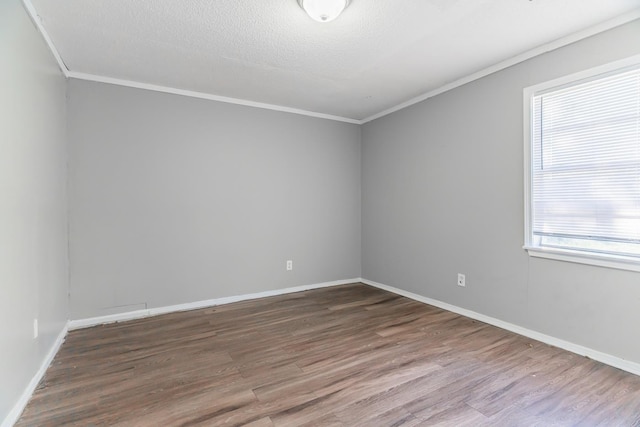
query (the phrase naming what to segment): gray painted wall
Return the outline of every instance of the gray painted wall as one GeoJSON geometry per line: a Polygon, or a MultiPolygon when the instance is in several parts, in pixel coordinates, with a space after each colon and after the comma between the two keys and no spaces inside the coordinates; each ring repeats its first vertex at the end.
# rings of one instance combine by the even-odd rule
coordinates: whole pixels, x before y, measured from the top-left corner
{"type": "Polygon", "coordinates": [[[360,190],[360,126],[320,119],[73,79],[69,83],[71,318],[75,319],[195,301],[350,278],[360,277],[360,190]],[[285,260],[294,260],[294,271],[285,272],[285,260]]]}
{"type": "Polygon", "coordinates": [[[67,229],[66,210],[66,155],[65,80],[57,66],[55,60],[18,0],[0,1],[0,83],[0,201],[0,358],[0,422],[7,416],[33,377],[65,325],[68,313],[67,229]],[[39,318],[40,336],[33,340],[33,318],[39,318]]]}
{"type": "Polygon", "coordinates": [[[528,257],[523,249],[523,191],[522,88],[640,52],[640,20],[533,59],[361,127],[355,125],[77,80],[69,81],[69,102],[65,106],[65,82],[51,55],[17,0],[0,2],[0,81],[4,82],[0,104],[0,285],[0,349],[0,378],[0,420],[6,416],[39,367],[67,319],[71,291],[71,318],[81,318],[362,276],[418,293],[640,363],[640,345],[636,330],[640,320],[640,274],[528,257]],[[71,283],[68,287],[66,166],[68,130],[70,142],[69,184],[71,283]],[[455,287],[456,272],[467,273],[467,288],[455,287]],[[40,338],[32,339],[32,319],[40,320],[40,338]],[[284,271],[286,259],[294,259],[294,272],[284,271]]]}
{"type": "Polygon", "coordinates": [[[581,70],[640,53],[640,20],[524,62],[363,126],[363,241],[363,277],[468,309],[636,362],[640,362],[640,273],[608,269],[529,257],[523,249],[523,88],[581,70]],[[466,273],[467,288],[456,287],[457,272],[466,273]]]}

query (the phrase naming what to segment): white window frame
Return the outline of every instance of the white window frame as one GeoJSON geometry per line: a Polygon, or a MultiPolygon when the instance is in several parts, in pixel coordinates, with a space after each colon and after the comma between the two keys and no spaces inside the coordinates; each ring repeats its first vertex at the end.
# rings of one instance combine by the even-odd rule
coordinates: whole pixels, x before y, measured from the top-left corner
{"type": "Polygon", "coordinates": [[[532,103],[534,96],[542,92],[557,89],[567,85],[572,85],[580,81],[592,79],[608,73],[613,73],[619,70],[640,65],[640,54],[629,58],[586,70],[529,87],[524,89],[524,122],[524,192],[525,232],[523,249],[531,256],[597,266],[640,272],[640,260],[634,257],[549,247],[535,245],[533,241],[532,224],[532,163],[533,107],[532,103]]]}

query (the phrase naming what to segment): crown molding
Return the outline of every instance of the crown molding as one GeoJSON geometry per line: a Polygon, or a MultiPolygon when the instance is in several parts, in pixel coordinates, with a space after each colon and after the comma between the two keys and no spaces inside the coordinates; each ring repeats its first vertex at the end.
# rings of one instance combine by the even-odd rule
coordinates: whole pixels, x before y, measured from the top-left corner
{"type": "Polygon", "coordinates": [[[70,77],[69,76],[69,70],[59,53],[52,40],[43,26],[41,17],[37,13],[35,9],[30,0],[22,0],[23,7],[36,27],[46,43],[54,57],[61,71],[66,78],[70,77]]]}
{"type": "Polygon", "coordinates": [[[207,93],[188,90],[134,81],[78,72],[72,71],[68,71],[68,78],[104,83],[134,88],[166,93],[233,104],[277,111],[336,121],[344,122],[352,124],[361,124],[361,121],[344,117],[310,111],[272,104],[258,102],[236,98],[221,96],[207,93]]]}
{"type": "Polygon", "coordinates": [[[416,97],[361,120],[362,124],[366,123],[393,113],[411,106],[433,97],[507,68],[525,61],[537,56],[557,49],[597,34],[622,25],[640,18],[640,8],[638,8],[612,19],[537,47],[472,74],[461,78],[431,91],[425,93],[416,97]]]}
{"type": "Polygon", "coordinates": [[[627,23],[640,18],[640,8],[636,9],[612,19],[545,44],[442,86],[360,120],[272,104],[265,103],[164,86],[73,71],[69,70],[42,24],[41,18],[37,13],[30,0],[21,0],[25,9],[29,15],[51,51],[65,77],[117,85],[172,94],[252,107],[277,111],[354,124],[361,125],[396,112],[433,97],[535,57],[627,23]]]}

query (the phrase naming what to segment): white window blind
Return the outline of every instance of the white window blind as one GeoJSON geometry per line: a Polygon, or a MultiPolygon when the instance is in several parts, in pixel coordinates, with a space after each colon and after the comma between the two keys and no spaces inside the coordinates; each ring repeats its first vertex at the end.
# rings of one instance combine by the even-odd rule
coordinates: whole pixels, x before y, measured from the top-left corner
{"type": "Polygon", "coordinates": [[[546,246],[598,253],[640,257],[640,68],[636,67],[536,94],[532,97],[531,161],[531,223],[532,243],[536,246],[546,246]]]}

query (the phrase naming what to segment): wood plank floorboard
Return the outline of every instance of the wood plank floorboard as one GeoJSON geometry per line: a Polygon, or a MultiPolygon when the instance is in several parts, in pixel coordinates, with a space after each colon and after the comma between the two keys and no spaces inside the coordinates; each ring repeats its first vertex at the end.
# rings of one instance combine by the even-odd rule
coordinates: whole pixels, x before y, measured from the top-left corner
{"type": "Polygon", "coordinates": [[[640,426],[640,377],[486,324],[362,284],[352,284],[279,296],[71,331],[28,404],[16,426],[319,426],[640,426]]]}

